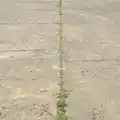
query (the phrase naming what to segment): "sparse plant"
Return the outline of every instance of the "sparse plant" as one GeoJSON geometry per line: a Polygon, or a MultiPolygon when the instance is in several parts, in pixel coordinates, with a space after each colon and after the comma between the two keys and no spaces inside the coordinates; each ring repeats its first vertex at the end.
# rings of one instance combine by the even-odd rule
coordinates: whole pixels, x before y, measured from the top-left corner
{"type": "Polygon", "coordinates": [[[60,56],[59,58],[60,62],[59,69],[60,67],[59,74],[60,79],[59,84],[59,93],[58,91],[57,96],[56,100],[57,98],[56,107],[57,108],[55,120],[68,120],[67,112],[66,109],[67,105],[66,100],[68,96],[68,92],[65,90],[64,85],[64,77],[63,62],[63,37],[62,33],[63,35],[62,30],[62,0],[59,0],[59,6],[58,4],[59,12],[59,23],[58,21],[59,29],[59,52],[60,56]]]}

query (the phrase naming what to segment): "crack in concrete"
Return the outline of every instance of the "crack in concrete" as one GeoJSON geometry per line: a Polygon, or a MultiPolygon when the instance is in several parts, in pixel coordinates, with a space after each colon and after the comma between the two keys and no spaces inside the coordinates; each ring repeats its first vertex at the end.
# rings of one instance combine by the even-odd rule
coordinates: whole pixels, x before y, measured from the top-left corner
{"type": "Polygon", "coordinates": [[[79,61],[75,60],[70,60],[72,61],[66,60],[66,62],[71,63],[81,63],[88,62],[86,63],[91,62],[111,62],[109,61],[113,62],[111,61],[116,61],[120,62],[120,59],[118,58],[114,58],[108,59],[110,58],[106,58],[102,59],[98,59],[84,60],[77,60],[79,61]]]}

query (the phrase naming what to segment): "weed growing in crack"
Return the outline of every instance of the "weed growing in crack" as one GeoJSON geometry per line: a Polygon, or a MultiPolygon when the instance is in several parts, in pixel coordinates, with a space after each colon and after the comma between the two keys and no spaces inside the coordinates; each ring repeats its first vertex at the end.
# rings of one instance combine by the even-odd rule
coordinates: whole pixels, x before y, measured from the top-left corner
{"type": "Polygon", "coordinates": [[[59,6],[58,4],[59,12],[59,23],[58,21],[59,29],[59,56],[60,54],[59,59],[60,64],[59,67],[60,67],[59,74],[60,79],[59,84],[59,93],[58,91],[57,96],[56,100],[57,98],[56,107],[57,108],[55,120],[68,120],[67,112],[66,109],[67,105],[66,100],[69,94],[68,93],[65,89],[64,86],[64,77],[63,62],[63,37],[62,33],[63,35],[62,30],[62,0],[59,0],[59,6]]]}
{"type": "Polygon", "coordinates": [[[66,113],[67,112],[66,109],[67,105],[66,100],[68,96],[68,94],[66,90],[62,88],[62,90],[61,88],[57,96],[57,101],[56,105],[57,107],[57,111],[56,120],[68,120],[68,117],[66,113]]]}

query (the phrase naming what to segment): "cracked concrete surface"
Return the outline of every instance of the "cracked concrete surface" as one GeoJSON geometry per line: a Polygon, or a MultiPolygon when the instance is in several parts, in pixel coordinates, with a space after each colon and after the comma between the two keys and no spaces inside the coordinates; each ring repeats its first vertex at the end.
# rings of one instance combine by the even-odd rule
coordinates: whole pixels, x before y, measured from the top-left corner
{"type": "MultiPolygon", "coordinates": [[[[58,10],[57,6],[58,2],[57,0],[45,0],[43,1],[39,0],[35,1],[31,0],[1,0],[0,3],[0,64],[0,111],[0,120],[28,120],[41,120],[52,119],[51,115],[44,110],[46,110],[55,115],[55,97],[53,96],[56,92],[59,78],[57,70],[58,70],[59,59],[58,48],[58,37],[57,39],[58,27],[56,23],[58,20],[58,10]],[[45,106],[46,109],[42,108],[45,106]]],[[[92,120],[93,118],[92,110],[96,107],[98,113],[95,120],[120,120],[120,97],[119,93],[120,89],[120,58],[120,30],[119,32],[120,24],[120,0],[75,0],[73,1],[63,0],[63,21],[64,49],[65,87],[72,91],[68,99],[68,115],[74,120],[84,120],[88,119],[92,120]]]]}

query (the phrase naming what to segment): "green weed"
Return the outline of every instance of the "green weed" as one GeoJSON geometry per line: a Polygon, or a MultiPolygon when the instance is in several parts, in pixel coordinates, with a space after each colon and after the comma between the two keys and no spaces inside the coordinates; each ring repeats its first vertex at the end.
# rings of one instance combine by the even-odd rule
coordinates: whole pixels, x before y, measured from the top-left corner
{"type": "Polygon", "coordinates": [[[62,0],[59,0],[59,6],[58,4],[59,12],[59,23],[58,21],[59,29],[59,52],[60,56],[59,58],[60,66],[59,64],[60,69],[59,74],[60,79],[59,82],[59,93],[58,91],[57,96],[56,100],[57,98],[56,107],[57,108],[55,120],[68,120],[68,117],[66,113],[67,113],[66,109],[67,105],[66,100],[68,96],[68,94],[66,90],[64,88],[64,77],[63,62],[64,62],[63,59],[63,37],[62,33],[63,35],[62,28],[62,24],[63,26],[62,19],[62,0]]]}

